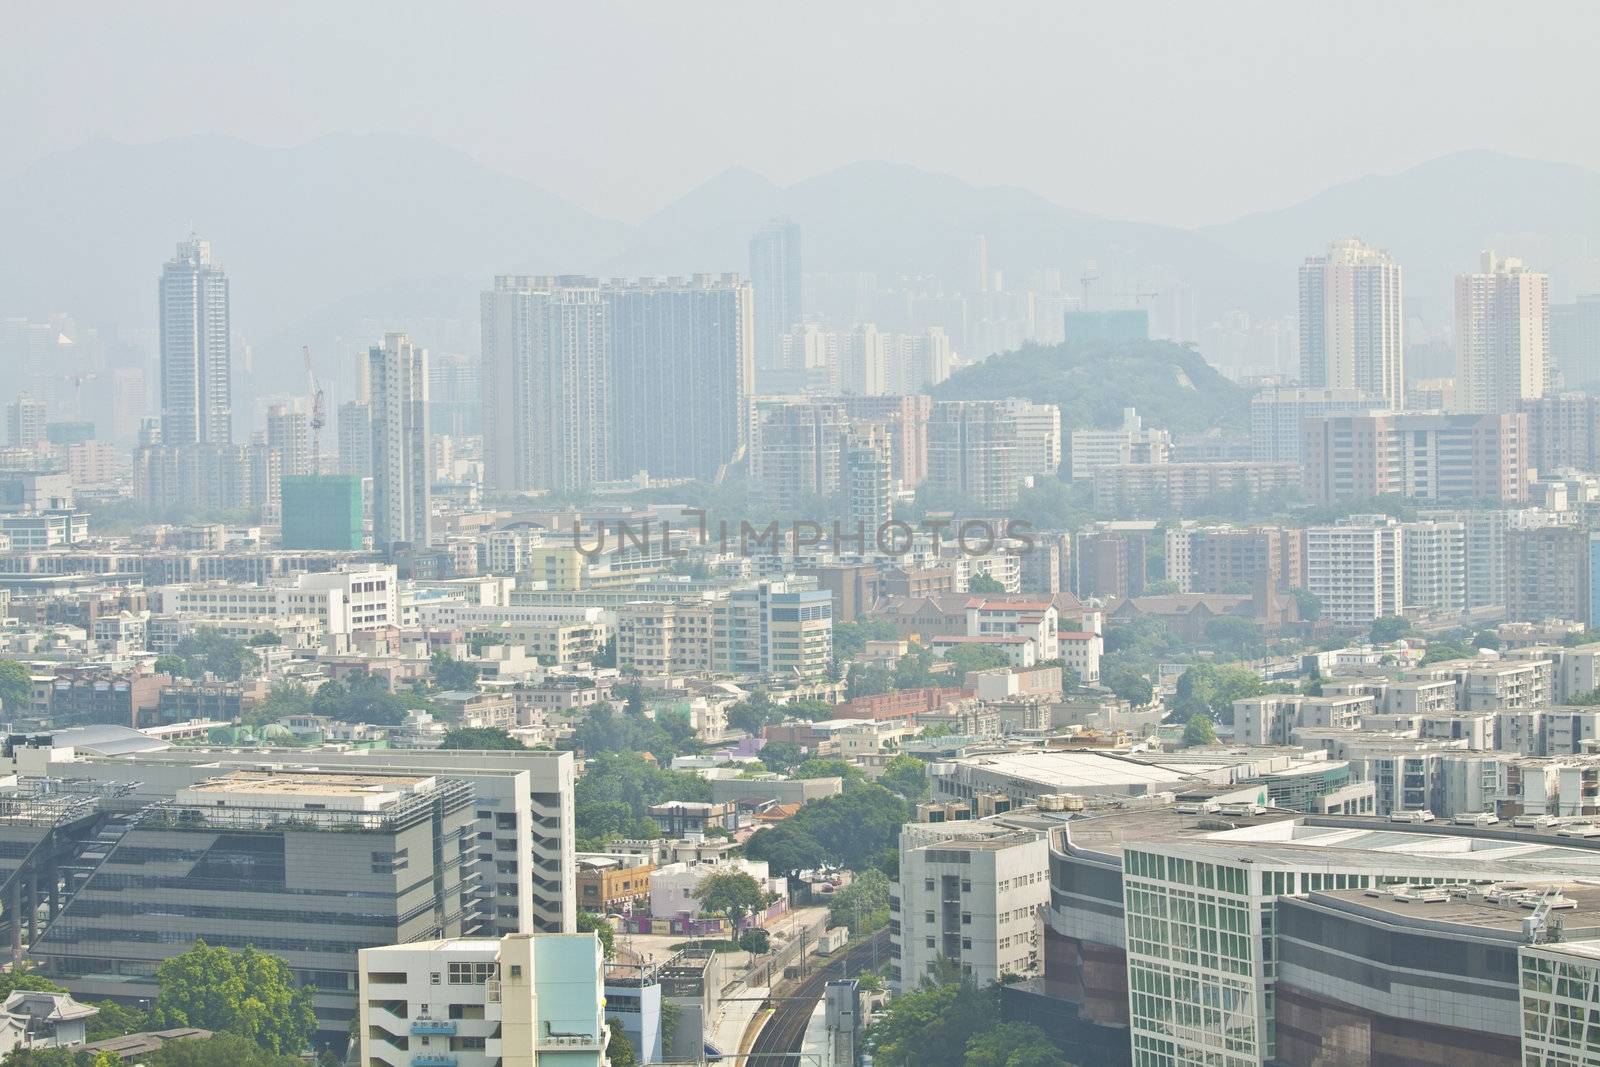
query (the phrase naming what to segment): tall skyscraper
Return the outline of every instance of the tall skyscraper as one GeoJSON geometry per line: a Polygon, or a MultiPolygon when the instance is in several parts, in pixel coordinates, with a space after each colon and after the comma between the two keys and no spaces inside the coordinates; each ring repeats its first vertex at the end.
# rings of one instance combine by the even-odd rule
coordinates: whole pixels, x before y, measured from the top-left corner
{"type": "Polygon", "coordinates": [[[317,473],[313,468],[316,459],[311,453],[308,417],[298,404],[280,404],[269,406],[266,421],[267,446],[279,454],[279,468],[282,476],[299,476],[317,473]]]}
{"type": "Polygon", "coordinates": [[[1548,275],[1531,271],[1517,258],[1498,259],[1492,250],[1483,253],[1480,272],[1456,276],[1455,289],[1457,368],[1455,394],[1457,410],[1474,413],[1500,413],[1517,411],[1522,401],[1543,397],[1549,388],[1551,369],[1549,349],[1548,275]]]}
{"type": "Polygon", "coordinates": [[[782,339],[792,326],[803,321],[802,298],[801,233],[797,224],[785,219],[773,221],[759,231],[750,241],[750,276],[754,294],[755,348],[755,364],[758,371],[782,367],[782,339]]]}
{"type": "Polygon", "coordinates": [[[371,404],[363,401],[347,401],[338,408],[339,464],[340,473],[361,478],[372,477],[372,421],[371,404]]]}
{"type": "Polygon", "coordinates": [[[1355,388],[1393,410],[1404,407],[1403,305],[1401,268],[1385,253],[1352,238],[1333,242],[1326,255],[1307,258],[1299,271],[1301,385],[1310,388],[1355,388]]]}
{"type": "Polygon", "coordinates": [[[610,316],[608,333],[615,393],[614,420],[615,474],[623,478],[645,470],[653,476],[711,479],[747,445],[749,397],[753,388],[753,308],[751,286],[736,275],[697,275],[687,283],[679,279],[607,285],[600,293],[610,316]]]}
{"type": "Polygon", "coordinates": [[[222,267],[211,260],[210,243],[194,236],[178,245],[175,257],[165,264],[159,285],[161,391],[162,397],[162,441],[168,445],[229,443],[232,439],[231,396],[230,303],[228,278],[222,267]]]}
{"type": "Polygon", "coordinates": [[[402,333],[387,333],[382,344],[369,350],[372,431],[373,503],[374,546],[382,550],[402,541],[424,548],[430,542],[431,474],[429,455],[427,353],[402,333]]]}
{"type": "Polygon", "coordinates": [[[9,445],[15,448],[34,449],[45,442],[47,435],[47,404],[23,392],[11,403],[6,406],[6,438],[9,445]]]}
{"type": "Polygon", "coordinates": [[[597,279],[574,277],[501,276],[481,300],[483,421],[486,488],[502,491],[579,489],[612,478],[612,423],[613,389],[607,310],[597,279]]]}
{"type": "Polygon", "coordinates": [[[958,495],[981,509],[994,510],[1015,505],[1020,485],[1018,425],[1002,401],[936,401],[928,425],[928,485],[958,495]]]}

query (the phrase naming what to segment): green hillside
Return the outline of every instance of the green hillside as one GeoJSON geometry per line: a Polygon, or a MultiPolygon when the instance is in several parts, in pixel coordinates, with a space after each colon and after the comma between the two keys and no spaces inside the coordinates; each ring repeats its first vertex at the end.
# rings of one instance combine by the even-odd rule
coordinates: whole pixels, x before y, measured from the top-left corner
{"type": "Polygon", "coordinates": [[[1168,341],[1082,341],[1047,347],[1032,346],[998,355],[954,375],[933,392],[941,400],[1022,398],[1061,406],[1063,429],[1119,425],[1124,407],[1136,407],[1148,426],[1164,427],[1176,433],[1196,433],[1218,426],[1242,432],[1247,428],[1249,391],[1223,377],[1194,350],[1168,341]]]}

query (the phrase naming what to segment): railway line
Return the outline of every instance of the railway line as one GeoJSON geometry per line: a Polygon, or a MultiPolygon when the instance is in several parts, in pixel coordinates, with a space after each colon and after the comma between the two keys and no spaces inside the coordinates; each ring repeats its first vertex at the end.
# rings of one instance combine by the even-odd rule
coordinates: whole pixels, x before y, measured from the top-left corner
{"type": "Polygon", "coordinates": [[[745,1059],[756,1067],[801,1067],[800,1053],[806,1029],[828,981],[860,973],[876,951],[879,959],[887,957],[888,930],[884,928],[804,978],[783,998],[775,1000],[775,1009],[763,1024],[745,1059]]]}

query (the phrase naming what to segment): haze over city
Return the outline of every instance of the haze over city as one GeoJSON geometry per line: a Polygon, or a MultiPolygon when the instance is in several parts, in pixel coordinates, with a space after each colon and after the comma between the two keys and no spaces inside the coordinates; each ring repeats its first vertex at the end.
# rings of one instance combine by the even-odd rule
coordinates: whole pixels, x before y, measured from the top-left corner
{"type": "Polygon", "coordinates": [[[14,4],[0,24],[0,952],[0,1067],[591,1067],[731,1063],[833,1067],[1600,1067],[1600,212],[1600,144],[1589,133],[1600,12],[1579,3],[852,4],[14,4]]]}

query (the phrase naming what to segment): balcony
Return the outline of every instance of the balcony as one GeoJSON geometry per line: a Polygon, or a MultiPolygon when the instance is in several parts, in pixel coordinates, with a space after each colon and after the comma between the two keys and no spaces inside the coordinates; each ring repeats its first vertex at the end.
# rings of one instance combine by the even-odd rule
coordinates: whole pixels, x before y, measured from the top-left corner
{"type": "Polygon", "coordinates": [[[412,1057],[411,1062],[412,1067],[456,1067],[458,1061],[456,1056],[445,1054],[425,1054],[412,1057]]]}
{"type": "Polygon", "coordinates": [[[411,1022],[410,1033],[417,1034],[454,1035],[457,1031],[457,1024],[454,1020],[421,1019],[411,1022]]]}

